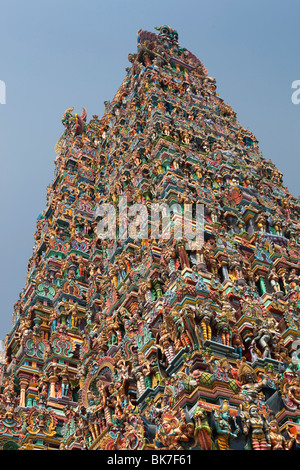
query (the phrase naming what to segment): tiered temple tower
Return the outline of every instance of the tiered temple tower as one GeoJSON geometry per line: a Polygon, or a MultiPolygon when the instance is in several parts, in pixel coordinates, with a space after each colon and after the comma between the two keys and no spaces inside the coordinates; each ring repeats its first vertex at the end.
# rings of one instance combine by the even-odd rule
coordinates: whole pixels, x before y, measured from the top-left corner
{"type": "Polygon", "coordinates": [[[300,201],[283,186],[281,172],[260,154],[256,137],[238,123],[235,111],[217,95],[216,84],[198,58],[178,44],[178,33],[164,25],[155,33],[138,31],[137,53],[130,54],[126,77],[112,102],[106,102],[104,117],[87,120],[86,110],[80,116],[67,109],[62,120],[65,130],[56,145],[55,177],[47,192],[47,207],[38,220],[33,253],[28,263],[26,283],[14,307],[13,326],[6,338],[5,355],[1,368],[0,445],[3,449],[124,449],[131,450],[150,449],[297,449],[300,437],[299,338],[300,201]],[[177,232],[185,204],[204,207],[203,245],[192,250],[185,236],[179,237],[177,232]],[[150,208],[162,203],[171,209],[165,228],[171,231],[169,237],[151,238],[153,222],[150,208]],[[125,200],[126,208],[145,207],[148,214],[146,228],[141,226],[134,237],[120,204],[125,200]],[[115,209],[109,228],[116,227],[116,237],[103,236],[99,229],[106,203],[115,209]]]}

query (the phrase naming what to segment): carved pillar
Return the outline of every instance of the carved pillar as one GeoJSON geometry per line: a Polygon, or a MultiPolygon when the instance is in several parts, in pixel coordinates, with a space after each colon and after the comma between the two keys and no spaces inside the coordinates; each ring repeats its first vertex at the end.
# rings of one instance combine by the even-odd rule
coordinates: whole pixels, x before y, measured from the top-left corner
{"type": "Polygon", "coordinates": [[[50,390],[49,397],[53,397],[54,398],[56,397],[56,393],[55,386],[58,380],[58,377],[56,376],[52,376],[49,378],[50,386],[50,390]]]}
{"type": "Polygon", "coordinates": [[[26,378],[20,378],[20,402],[19,406],[21,407],[25,407],[26,390],[28,386],[29,382],[30,381],[26,378]]]}
{"type": "Polygon", "coordinates": [[[153,280],[153,285],[155,289],[157,297],[158,298],[163,296],[161,295],[163,295],[161,286],[158,280],[156,279],[153,280]]]}
{"type": "Polygon", "coordinates": [[[224,281],[230,280],[227,267],[227,264],[222,264],[222,272],[224,279],[224,281]]]}
{"type": "Polygon", "coordinates": [[[266,289],[265,282],[263,277],[259,277],[259,281],[262,293],[262,295],[266,293],[266,289]]]}

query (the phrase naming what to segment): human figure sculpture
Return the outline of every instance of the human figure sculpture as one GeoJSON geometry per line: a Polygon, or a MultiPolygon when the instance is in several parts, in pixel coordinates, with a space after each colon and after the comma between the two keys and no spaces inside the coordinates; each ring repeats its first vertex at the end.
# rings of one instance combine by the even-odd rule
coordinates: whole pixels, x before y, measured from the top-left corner
{"type": "Polygon", "coordinates": [[[271,445],[271,449],[274,450],[290,450],[292,447],[295,441],[295,437],[291,434],[290,433],[290,438],[288,441],[280,432],[278,422],[274,419],[270,421],[270,433],[269,431],[271,445]]]}
{"type": "Polygon", "coordinates": [[[271,446],[270,432],[270,428],[265,419],[259,414],[257,406],[255,404],[251,405],[246,413],[241,412],[241,416],[243,424],[243,430],[244,434],[249,436],[249,444],[252,450],[270,450],[271,446]]]}
{"type": "Polygon", "coordinates": [[[239,429],[235,421],[234,424],[234,433],[231,429],[230,416],[229,406],[227,400],[224,400],[218,411],[219,412],[215,411],[214,415],[216,426],[217,438],[217,442],[219,450],[230,450],[230,439],[238,437],[239,429]]]}
{"type": "Polygon", "coordinates": [[[163,445],[156,446],[156,449],[169,450],[177,450],[181,448],[180,441],[187,442],[190,438],[185,434],[184,434],[180,428],[180,424],[178,419],[171,414],[165,412],[162,416],[161,424],[155,435],[155,439],[163,445]]]}
{"type": "Polygon", "coordinates": [[[242,337],[239,333],[237,328],[233,328],[232,331],[232,345],[234,348],[236,354],[238,354],[239,358],[240,359],[241,359],[243,352],[245,349],[245,348],[242,337]]]}
{"type": "Polygon", "coordinates": [[[256,342],[261,349],[263,358],[267,357],[271,357],[271,352],[275,346],[279,335],[278,334],[277,321],[272,318],[267,318],[258,326],[258,331],[256,335],[252,341],[256,342]]]}
{"type": "Polygon", "coordinates": [[[212,336],[212,325],[215,317],[209,305],[208,304],[204,304],[200,310],[199,314],[200,318],[200,326],[204,341],[207,340],[211,340],[212,336]]]}

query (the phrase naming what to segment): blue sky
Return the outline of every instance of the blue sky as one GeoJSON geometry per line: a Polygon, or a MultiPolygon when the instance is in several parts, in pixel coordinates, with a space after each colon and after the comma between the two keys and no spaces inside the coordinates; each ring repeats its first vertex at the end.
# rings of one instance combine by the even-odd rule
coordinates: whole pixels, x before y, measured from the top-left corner
{"type": "Polygon", "coordinates": [[[74,106],[77,113],[86,107],[89,118],[94,114],[103,115],[104,101],[113,98],[125,75],[125,68],[130,65],[127,55],[136,51],[136,34],[139,28],[155,32],[154,27],[168,24],[179,31],[179,43],[197,56],[216,80],[219,94],[237,113],[239,122],[254,133],[260,142],[260,149],[265,157],[272,160],[284,174],[284,181],[293,195],[299,196],[300,105],[291,103],[292,81],[300,79],[299,44],[299,24],[300,4],[299,0],[253,0],[248,2],[239,0],[147,0],[60,0],[42,1],[2,0],[0,12],[0,79],[6,83],[6,105],[0,104],[0,235],[1,257],[0,284],[0,340],[11,330],[13,305],[25,283],[27,263],[32,251],[37,216],[46,206],[46,187],[52,182],[55,156],[54,147],[63,130],[61,118],[66,109],[74,106]]]}

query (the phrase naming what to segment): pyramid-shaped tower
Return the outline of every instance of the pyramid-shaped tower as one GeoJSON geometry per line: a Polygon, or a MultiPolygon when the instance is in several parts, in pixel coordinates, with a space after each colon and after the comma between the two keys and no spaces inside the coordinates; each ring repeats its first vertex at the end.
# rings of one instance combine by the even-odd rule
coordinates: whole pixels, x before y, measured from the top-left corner
{"type": "Polygon", "coordinates": [[[106,102],[104,117],[93,116],[88,122],[85,108],[80,115],[69,109],[63,115],[64,132],[56,145],[55,176],[47,191],[47,206],[37,223],[33,253],[28,264],[25,286],[14,308],[12,329],[6,338],[5,355],[1,367],[0,447],[7,449],[168,450],[298,449],[300,434],[299,358],[297,352],[299,337],[300,202],[283,185],[281,172],[260,154],[256,137],[238,123],[235,111],[218,96],[215,81],[197,57],[178,44],[178,33],[168,26],[161,26],[156,33],[138,30],[137,53],[130,54],[126,77],[112,102],[106,102]],[[200,236],[196,245],[189,239],[196,233],[200,236]]]}

